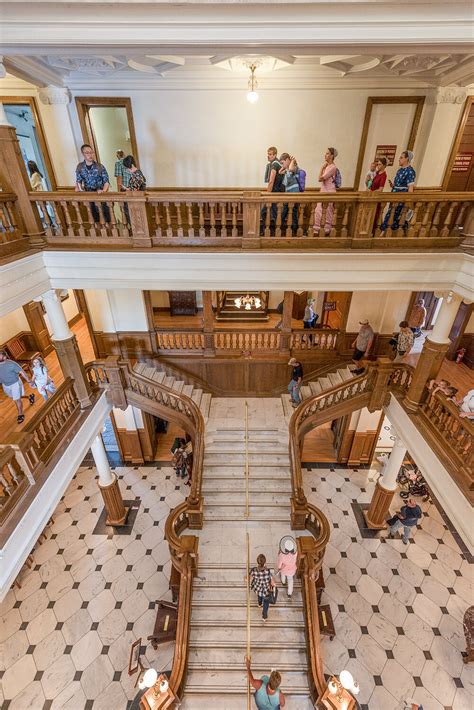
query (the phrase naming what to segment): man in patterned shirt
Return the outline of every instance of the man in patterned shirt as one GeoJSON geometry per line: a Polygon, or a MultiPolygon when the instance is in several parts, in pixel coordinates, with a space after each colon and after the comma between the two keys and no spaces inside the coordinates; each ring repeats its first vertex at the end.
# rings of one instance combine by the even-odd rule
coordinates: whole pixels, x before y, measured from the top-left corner
{"type": "Polygon", "coordinates": [[[257,558],[257,567],[252,568],[250,571],[250,588],[257,594],[258,604],[262,609],[262,617],[264,621],[267,621],[271,590],[275,585],[271,570],[266,567],[266,557],[261,553],[257,558]]]}
{"type": "MultiPolygon", "coordinates": [[[[416,173],[414,169],[410,164],[413,158],[413,152],[408,150],[402,152],[399,158],[399,168],[396,174],[394,182],[389,181],[391,186],[392,192],[406,192],[413,193],[416,177],[416,173]]],[[[398,203],[395,209],[392,225],[390,225],[392,230],[397,230],[399,226],[400,217],[405,205],[404,203],[398,203]]],[[[383,232],[388,228],[392,210],[392,204],[390,203],[380,228],[383,232]]],[[[403,226],[405,230],[408,228],[408,222],[410,210],[407,210],[405,222],[403,226]]]]}
{"type": "Polygon", "coordinates": [[[127,189],[129,184],[129,178],[130,176],[124,165],[124,150],[119,150],[116,152],[117,160],[114,167],[114,175],[116,179],[117,183],[117,191],[123,191],[127,189]]]}
{"type": "MultiPolygon", "coordinates": [[[[94,153],[92,147],[87,144],[81,145],[81,150],[84,160],[77,165],[76,170],[76,191],[96,192],[101,194],[109,191],[110,186],[108,174],[104,166],[98,163],[94,159],[94,153]]],[[[100,223],[100,216],[99,209],[95,202],[90,203],[93,218],[96,223],[100,223]]],[[[105,222],[110,222],[110,211],[107,204],[102,203],[101,206],[105,222]]]]}

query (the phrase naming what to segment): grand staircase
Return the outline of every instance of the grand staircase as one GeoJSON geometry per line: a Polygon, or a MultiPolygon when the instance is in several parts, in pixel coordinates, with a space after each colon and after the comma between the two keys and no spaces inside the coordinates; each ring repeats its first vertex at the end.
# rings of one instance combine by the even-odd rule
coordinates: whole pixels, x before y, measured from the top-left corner
{"type": "Polygon", "coordinates": [[[185,382],[173,376],[167,375],[165,371],[159,369],[159,367],[153,366],[145,362],[136,362],[133,367],[134,372],[165,386],[191,398],[199,408],[206,422],[208,418],[212,395],[203,391],[202,389],[194,387],[192,384],[185,384],[185,382]]]}
{"type": "MultiPolygon", "coordinates": [[[[316,395],[335,386],[352,379],[354,375],[347,365],[334,370],[333,372],[329,372],[313,381],[309,381],[307,385],[302,385],[300,392],[303,400],[316,395]]],[[[281,397],[285,417],[287,421],[291,418],[294,410],[290,402],[290,395],[284,392],[281,397]]]]}
{"type": "Polygon", "coordinates": [[[224,291],[222,306],[217,311],[216,320],[222,322],[239,322],[256,323],[269,321],[269,317],[263,300],[261,291],[224,291]],[[234,301],[239,297],[244,297],[248,295],[262,299],[261,309],[253,309],[248,311],[243,308],[237,308],[234,301]]]}
{"type": "MultiPolygon", "coordinates": [[[[273,408],[272,425],[266,426],[258,425],[258,416],[250,417],[248,449],[249,453],[249,520],[245,516],[246,494],[245,471],[245,439],[244,416],[239,423],[235,418],[236,410],[243,413],[243,400],[226,400],[213,398],[208,425],[203,473],[204,527],[199,533],[199,577],[194,578],[188,670],[182,710],[208,710],[213,707],[225,710],[244,710],[247,706],[247,684],[244,661],[246,650],[246,533],[249,533],[251,566],[255,565],[257,554],[265,553],[269,567],[275,567],[280,538],[290,532],[290,501],[291,489],[287,433],[280,399],[264,399],[273,408]],[[225,401],[232,410],[232,419],[222,416],[225,401]]],[[[252,671],[257,678],[275,668],[282,672],[282,689],[288,699],[288,706],[305,710],[311,708],[307,679],[304,623],[300,583],[295,578],[295,589],[291,601],[279,581],[278,604],[270,608],[268,621],[263,621],[253,593],[250,606],[252,671]]],[[[252,403],[264,400],[248,400],[251,409],[252,403]]]]}

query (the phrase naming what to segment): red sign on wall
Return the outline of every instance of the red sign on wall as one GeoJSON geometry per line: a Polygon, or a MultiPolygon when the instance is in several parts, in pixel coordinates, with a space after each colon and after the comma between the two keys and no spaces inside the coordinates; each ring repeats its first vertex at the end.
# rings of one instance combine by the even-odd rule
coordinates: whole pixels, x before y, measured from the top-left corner
{"type": "Polygon", "coordinates": [[[458,153],[455,158],[452,170],[452,172],[463,173],[469,171],[471,164],[472,156],[472,152],[465,152],[461,153],[458,153]]]}
{"type": "Polygon", "coordinates": [[[397,145],[381,144],[383,145],[377,145],[375,153],[375,160],[384,156],[387,160],[387,166],[393,166],[397,150],[397,145]]]}

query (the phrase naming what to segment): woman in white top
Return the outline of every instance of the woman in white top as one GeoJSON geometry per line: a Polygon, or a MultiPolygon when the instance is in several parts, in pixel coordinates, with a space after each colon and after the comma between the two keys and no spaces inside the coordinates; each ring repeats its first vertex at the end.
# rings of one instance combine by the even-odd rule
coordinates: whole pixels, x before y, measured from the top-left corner
{"type": "Polygon", "coordinates": [[[465,418],[474,419],[474,389],[471,389],[466,395],[460,404],[460,417],[465,418]]]}
{"type": "Polygon", "coordinates": [[[44,191],[43,176],[38,167],[35,161],[29,160],[27,164],[30,176],[30,180],[33,191],[44,191]]]}
{"type": "Polygon", "coordinates": [[[49,375],[45,362],[41,357],[37,357],[33,361],[32,365],[33,381],[39,392],[45,401],[49,399],[49,394],[53,394],[56,390],[55,386],[49,375]]]}

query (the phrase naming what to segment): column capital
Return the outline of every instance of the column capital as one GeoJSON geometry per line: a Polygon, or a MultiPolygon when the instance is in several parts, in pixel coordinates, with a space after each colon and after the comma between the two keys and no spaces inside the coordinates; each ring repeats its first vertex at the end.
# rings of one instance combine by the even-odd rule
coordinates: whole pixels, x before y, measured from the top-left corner
{"type": "Polygon", "coordinates": [[[438,88],[435,98],[435,103],[438,104],[446,103],[455,104],[462,104],[466,100],[467,94],[467,89],[463,87],[453,86],[447,86],[438,88]]]}
{"type": "Polygon", "coordinates": [[[38,95],[41,102],[46,105],[68,105],[71,100],[71,95],[69,89],[52,85],[47,86],[39,89],[38,95]]]}

